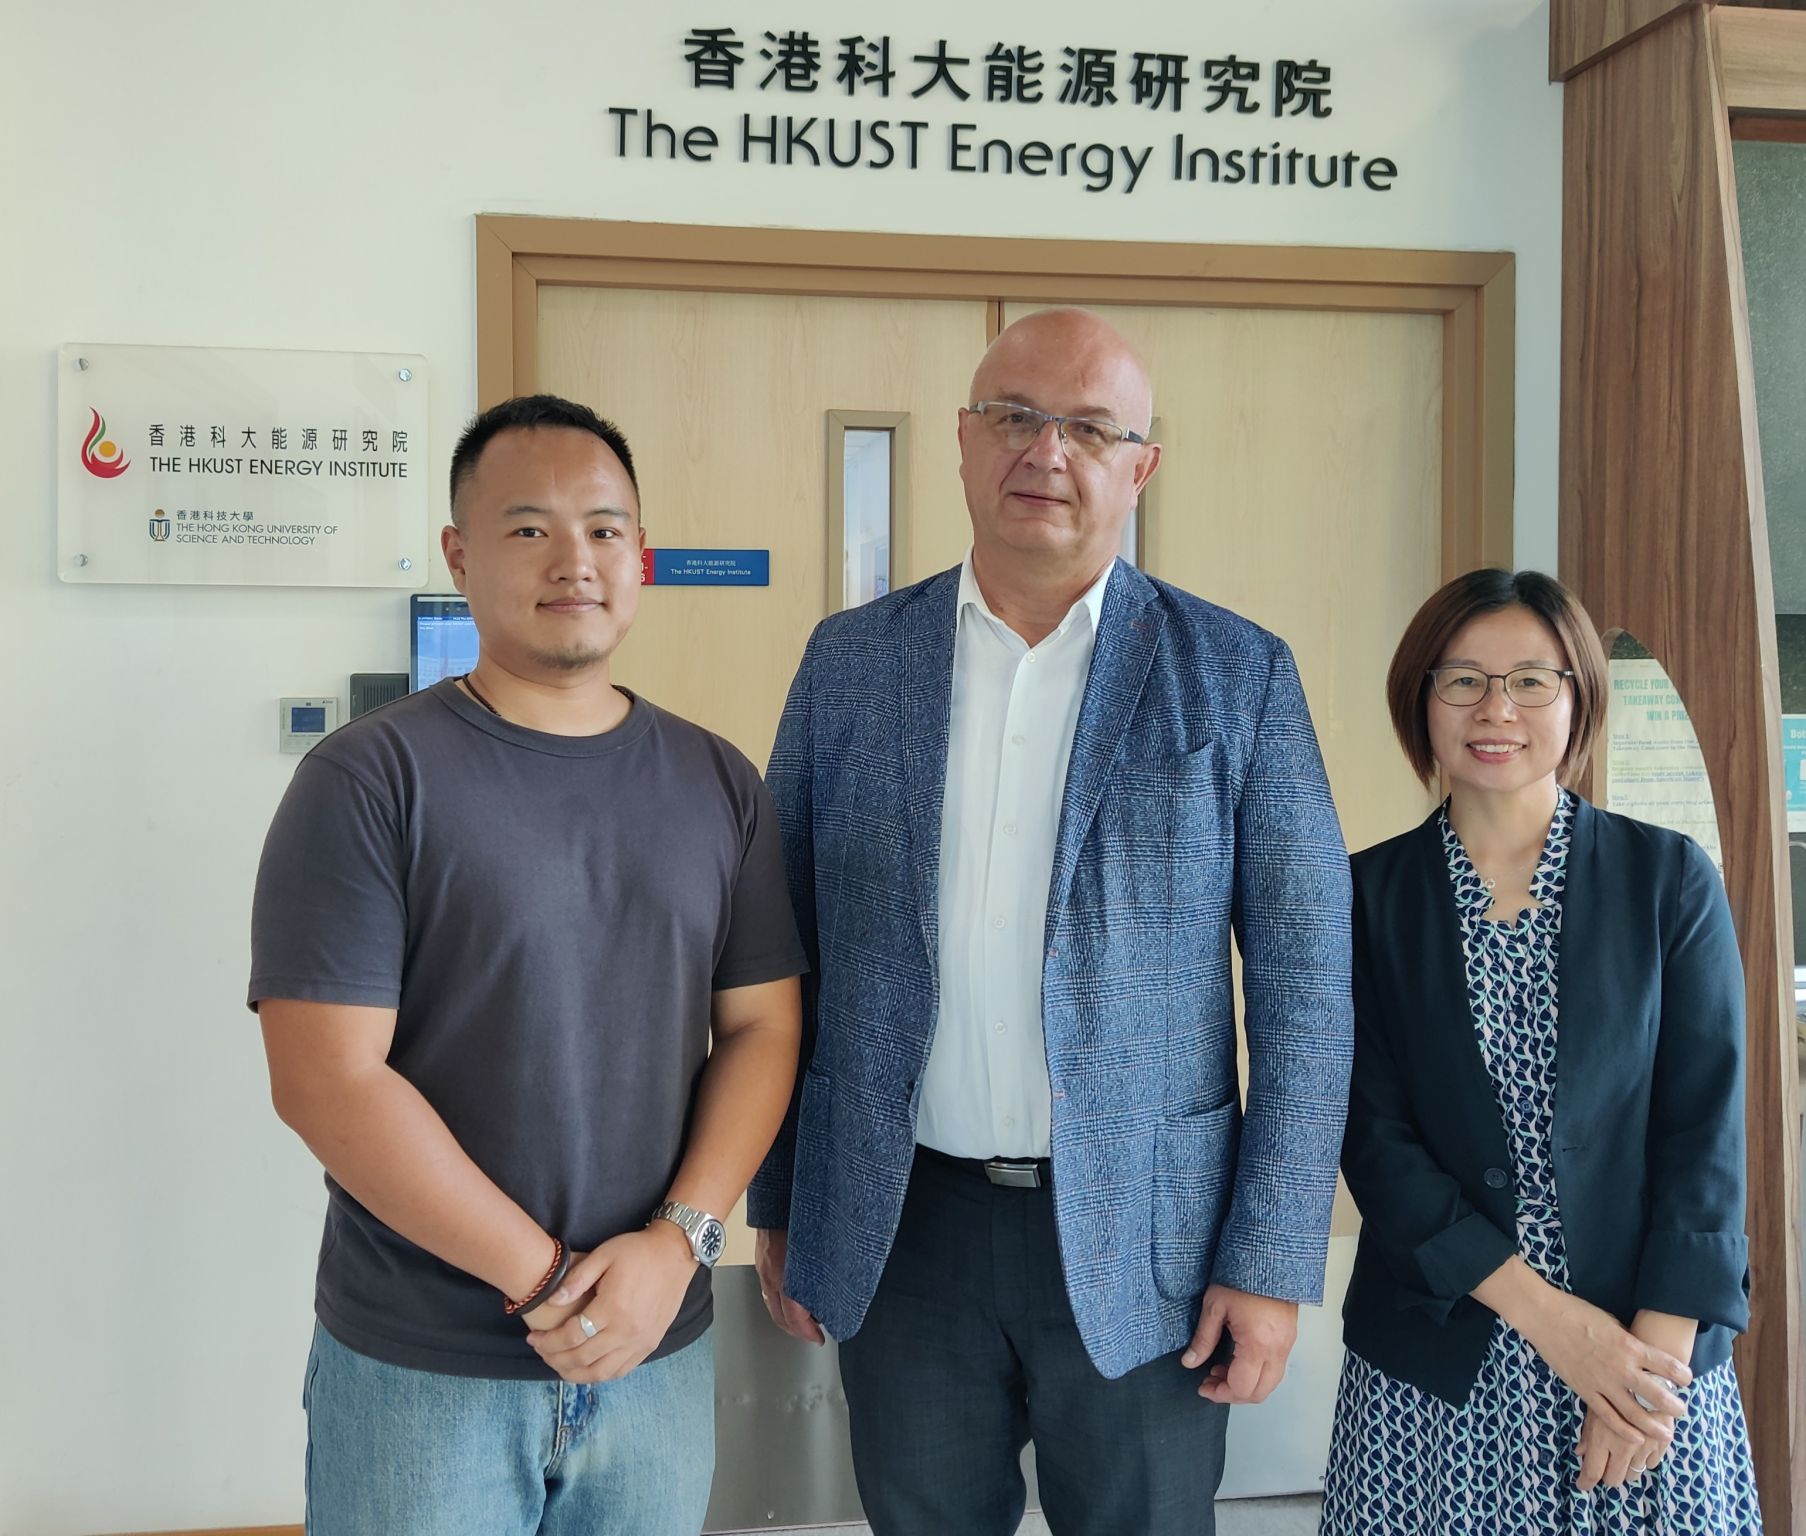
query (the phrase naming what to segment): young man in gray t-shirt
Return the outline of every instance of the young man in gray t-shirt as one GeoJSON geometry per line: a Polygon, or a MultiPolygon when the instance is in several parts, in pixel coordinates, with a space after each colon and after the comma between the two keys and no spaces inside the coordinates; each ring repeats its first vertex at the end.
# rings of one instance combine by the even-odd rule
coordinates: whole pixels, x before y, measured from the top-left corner
{"type": "Polygon", "coordinates": [[[788,1103],[797,1059],[802,955],[788,904],[772,808],[754,767],[726,742],[612,686],[608,660],[638,610],[642,533],[630,451],[617,430],[580,405],[533,396],[479,415],[454,453],[446,561],[482,636],[476,669],[352,722],[303,760],[270,830],[257,880],[249,1002],[260,1012],[277,1111],[326,1165],[329,1199],[306,1389],[308,1530],[315,1536],[491,1536],[582,1531],[588,1536],[693,1536],[703,1522],[714,1458],[708,1269],[720,1252],[721,1224],[770,1145],[788,1103]]]}

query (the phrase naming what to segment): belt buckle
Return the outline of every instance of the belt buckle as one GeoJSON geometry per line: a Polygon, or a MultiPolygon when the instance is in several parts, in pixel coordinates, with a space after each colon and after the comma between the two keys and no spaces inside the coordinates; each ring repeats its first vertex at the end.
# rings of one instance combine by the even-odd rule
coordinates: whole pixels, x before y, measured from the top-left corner
{"type": "Polygon", "coordinates": [[[1043,1187],[1043,1181],[1036,1161],[1018,1162],[1000,1159],[992,1159],[985,1162],[983,1166],[986,1177],[994,1185],[1016,1188],[1035,1189],[1043,1187]]]}

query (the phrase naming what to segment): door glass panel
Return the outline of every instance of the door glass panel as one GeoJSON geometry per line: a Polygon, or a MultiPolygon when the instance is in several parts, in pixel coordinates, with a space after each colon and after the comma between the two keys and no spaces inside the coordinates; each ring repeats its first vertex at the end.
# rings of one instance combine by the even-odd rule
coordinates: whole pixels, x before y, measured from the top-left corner
{"type": "Polygon", "coordinates": [[[895,437],[893,430],[850,427],[843,434],[842,487],[843,491],[841,608],[852,608],[886,594],[891,588],[892,475],[895,437]]]}
{"type": "Polygon", "coordinates": [[[1782,746],[1787,802],[1796,1018],[1806,997],[1806,932],[1801,931],[1806,912],[1806,424],[1801,421],[1801,401],[1806,398],[1806,262],[1806,144],[1741,139],[1734,144],[1735,179],[1749,312],[1762,476],[1776,616],[1782,746]]]}
{"type": "Polygon", "coordinates": [[[910,412],[832,409],[826,413],[828,553],[828,611],[850,609],[882,596],[906,580],[900,573],[908,543],[910,412]]]}

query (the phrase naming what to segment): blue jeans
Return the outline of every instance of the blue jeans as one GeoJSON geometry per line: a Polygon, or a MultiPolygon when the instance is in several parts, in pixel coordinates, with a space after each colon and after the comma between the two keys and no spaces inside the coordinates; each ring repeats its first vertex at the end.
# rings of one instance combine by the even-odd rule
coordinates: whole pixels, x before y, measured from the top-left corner
{"type": "Polygon", "coordinates": [[[306,1536],[697,1536],[705,1517],[714,1463],[713,1354],[709,1335],[618,1380],[588,1385],[457,1377],[390,1365],[353,1352],[316,1325],[303,1399],[308,1421],[306,1536]]]}

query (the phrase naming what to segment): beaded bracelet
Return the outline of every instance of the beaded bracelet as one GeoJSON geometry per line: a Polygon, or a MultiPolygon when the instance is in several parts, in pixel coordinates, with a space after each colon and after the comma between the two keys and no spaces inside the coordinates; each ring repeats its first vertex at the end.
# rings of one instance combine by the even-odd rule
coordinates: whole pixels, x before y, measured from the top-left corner
{"type": "Polygon", "coordinates": [[[513,1315],[533,1308],[563,1280],[570,1266],[570,1253],[561,1239],[554,1238],[555,1248],[554,1258],[545,1275],[527,1296],[519,1300],[506,1300],[504,1310],[506,1315],[513,1315]]]}

